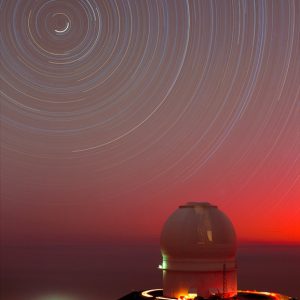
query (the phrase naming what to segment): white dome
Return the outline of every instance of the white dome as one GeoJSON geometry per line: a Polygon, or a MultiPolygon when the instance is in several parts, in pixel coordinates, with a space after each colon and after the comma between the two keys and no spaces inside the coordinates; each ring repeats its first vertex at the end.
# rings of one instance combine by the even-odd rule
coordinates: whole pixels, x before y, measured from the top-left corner
{"type": "Polygon", "coordinates": [[[236,253],[236,235],[232,224],[228,217],[216,207],[206,202],[189,202],[180,207],[169,217],[164,226],[161,235],[161,250],[164,257],[168,257],[174,259],[223,259],[234,258],[236,253]]]}

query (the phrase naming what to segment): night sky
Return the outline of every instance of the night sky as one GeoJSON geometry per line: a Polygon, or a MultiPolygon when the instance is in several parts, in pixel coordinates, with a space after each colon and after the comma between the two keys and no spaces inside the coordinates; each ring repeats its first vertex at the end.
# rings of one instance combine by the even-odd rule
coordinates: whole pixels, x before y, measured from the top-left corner
{"type": "Polygon", "coordinates": [[[82,243],[123,240],[148,240],[158,237],[164,221],[177,206],[188,201],[207,201],[217,205],[232,219],[240,241],[300,242],[300,0],[256,1],[172,1],[40,0],[1,0],[1,33],[1,209],[2,239],[7,244],[50,243],[82,243]]]}

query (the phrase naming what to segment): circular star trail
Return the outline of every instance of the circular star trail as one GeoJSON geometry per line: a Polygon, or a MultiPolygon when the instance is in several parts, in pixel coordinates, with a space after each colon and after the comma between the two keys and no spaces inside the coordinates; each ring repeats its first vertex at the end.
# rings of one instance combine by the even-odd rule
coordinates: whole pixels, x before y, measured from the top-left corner
{"type": "MultiPolygon", "coordinates": [[[[151,3],[103,1],[98,2],[90,1],[22,1],[2,3],[4,34],[2,38],[5,67],[4,80],[7,85],[6,96],[10,110],[12,106],[25,121],[14,118],[4,118],[8,124],[24,128],[28,133],[43,132],[52,136],[73,134],[82,135],[95,130],[101,134],[96,140],[76,143],[69,148],[68,152],[77,152],[99,148],[122,139],[142,125],[162,106],[175,84],[185,60],[189,38],[189,5],[183,2],[179,5],[168,3],[151,3]],[[177,16],[182,19],[181,30],[184,35],[178,35],[177,16]],[[174,16],[169,15],[169,9],[174,10],[174,16]],[[31,123],[38,122],[40,126],[31,123]]],[[[39,153],[48,151],[38,150],[39,153]]]]}
{"type": "MultiPolygon", "coordinates": [[[[222,203],[239,219],[236,208],[249,212],[249,218],[258,215],[263,219],[257,226],[269,227],[261,212],[266,211],[267,219],[273,217],[280,219],[280,214],[291,210],[289,227],[299,217],[300,169],[299,163],[300,145],[299,105],[300,101],[300,22],[300,6],[298,1],[137,1],[80,0],[64,1],[2,0],[1,5],[1,50],[2,58],[1,113],[1,129],[4,195],[10,202],[34,205],[41,202],[50,203],[54,198],[61,203],[86,203],[87,199],[102,211],[103,223],[108,222],[109,211],[114,205],[126,199],[129,209],[139,213],[142,207],[150,207],[154,203],[161,203],[162,194],[166,206],[179,197],[201,198],[222,203]]],[[[246,237],[251,230],[245,225],[241,229],[246,237]]],[[[275,236],[278,229],[269,228],[270,234],[275,236]]],[[[121,216],[121,208],[114,209],[114,213],[121,216]]]]}

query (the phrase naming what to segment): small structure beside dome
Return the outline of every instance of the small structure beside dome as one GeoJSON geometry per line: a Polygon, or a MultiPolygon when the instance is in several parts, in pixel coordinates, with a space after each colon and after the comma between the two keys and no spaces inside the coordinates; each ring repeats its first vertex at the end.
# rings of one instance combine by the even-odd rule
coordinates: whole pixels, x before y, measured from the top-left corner
{"type": "Polygon", "coordinates": [[[161,235],[161,249],[163,261],[160,267],[163,271],[163,296],[178,299],[185,297],[195,298],[197,296],[207,298],[214,296],[218,296],[224,298],[230,298],[237,295],[236,236],[234,228],[231,222],[227,216],[215,206],[205,202],[189,202],[180,207],[169,217],[164,226],[161,235]]]}

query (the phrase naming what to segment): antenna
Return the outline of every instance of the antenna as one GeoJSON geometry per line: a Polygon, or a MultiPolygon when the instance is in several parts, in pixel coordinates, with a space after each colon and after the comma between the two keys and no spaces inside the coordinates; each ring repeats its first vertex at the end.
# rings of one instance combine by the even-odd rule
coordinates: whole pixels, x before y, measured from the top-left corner
{"type": "Polygon", "coordinates": [[[225,294],[227,293],[227,285],[226,270],[226,265],[224,262],[223,267],[223,291],[222,298],[225,298],[225,294]]]}

